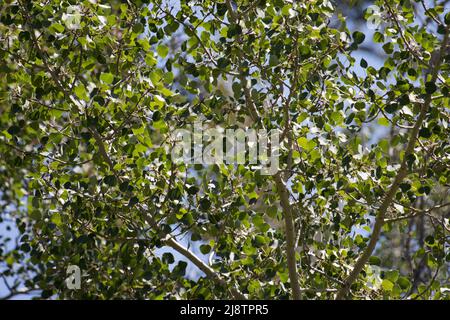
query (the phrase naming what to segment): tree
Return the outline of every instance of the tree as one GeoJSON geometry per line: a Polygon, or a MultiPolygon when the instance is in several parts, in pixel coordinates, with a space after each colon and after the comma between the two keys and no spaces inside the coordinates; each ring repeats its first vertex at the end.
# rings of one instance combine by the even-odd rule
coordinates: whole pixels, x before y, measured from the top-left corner
{"type": "Polygon", "coordinates": [[[122,298],[155,299],[187,298],[262,299],[361,299],[449,299],[450,140],[449,117],[449,15],[446,1],[433,3],[391,0],[374,2],[378,10],[367,10],[364,18],[378,22],[372,36],[347,27],[345,18],[330,1],[179,1],[42,1],[8,0],[0,5],[0,50],[0,188],[3,223],[14,223],[19,237],[14,245],[6,238],[0,247],[0,271],[10,290],[7,299],[20,291],[36,290],[42,298],[122,298]],[[202,121],[206,126],[280,133],[279,164],[279,170],[267,176],[251,163],[193,164],[174,160],[174,132],[197,121],[202,121]],[[357,58],[363,43],[367,47],[382,47],[384,63],[379,69],[363,58],[357,58]],[[75,265],[82,270],[81,288],[75,291],[66,285],[67,267],[75,265]],[[185,273],[191,265],[200,273],[195,276],[185,273]]]}

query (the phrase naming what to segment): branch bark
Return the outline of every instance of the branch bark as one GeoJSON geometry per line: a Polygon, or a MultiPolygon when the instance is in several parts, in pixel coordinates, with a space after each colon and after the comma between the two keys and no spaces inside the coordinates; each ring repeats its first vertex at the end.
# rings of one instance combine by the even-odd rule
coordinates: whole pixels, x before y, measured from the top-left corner
{"type": "Polygon", "coordinates": [[[286,231],[286,244],[287,248],[286,252],[289,276],[291,284],[292,290],[292,295],[294,300],[301,300],[301,290],[299,284],[296,259],[295,254],[295,229],[292,211],[292,208],[289,202],[289,192],[280,175],[281,172],[278,172],[274,177],[284,214],[285,225],[286,231]]]}
{"type": "MultiPolygon", "coordinates": [[[[287,245],[286,255],[288,267],[288,271],[292,290],[292,298],[295,300],[301,300],[301,289],[299,283],[295,253],[295,237],[296,233],[294,223],[292,208],[289,202],[289,191],[281,176],[280,170],[274,177],[274,178],[284,215],[286,234],[286,247],[287,245]]],[[[244,92],[245,100],[250,116],[254,122],[264,128],[264,124],[261,120],[258,110],[252,98],[242,66],[239,65],[239,78],[244,92]]],[[[230,0],[226,0],[226,3],[230,18],[230,22],[235,24],[239,22],[239,14],[234,11],[230,0]]],[[[290,126],[289,121],[288,104],[284,105],[285,119],[285,125],[287,129],[290,126]]],[[[289,132],[288,139],[288,148],[292,149],[292,137],[289,132]]],[[[242,39],[241,35],[237,35],[237,43],[242,43],[242,39]]],[[[294,82],[297,82],[297,73],[296,71],[294,82]]],[[[292,91],[289,96],[290,98],[292,95],[292,91]]],[[[268,147],[270,150],[270,142],[268,147]]]]}
{"type": "Polygon", "coordinates": [[[162,242],[184,256],[188,259],[197,267],[203,272],[205,273],[207,277],[211,279],[217,284],[224,287],[228,287],[232,295],[235,299],[242,300],[246,299],[245,295],[235,288],[228,285],[227,281],[223,278],[213,269],[196,256],[196,255],[182,245],[169,235],[164,233],[159,227],[157,223],[149,213],[144,208],[140,207],[142,213],[143,213],[148,224],[160,235],[162,242]]]}
{"type": "MultiPolygon", "coordinates": [[[[336,300],[344,299],[348,293],[351,286],[357,278],[375,249],[377,243],[383,226],[385,222],[385,215],[392,202],[397,191],[400,185],[408,173],[407,169],[407,160],[413,153],[419,130],[425,118],[431,102],[432,100],[432,95],[428,94],[423,103],[415,124],[410,133],[408,142],[400,168],[390,188],[386,194],[381,204],[377,214],[372,234],[367,247],[358,260],[357,260],[353,269],[336,295],[336,300]]],[[[449,27],[447,27],[442,43],[439,50],[439,58],[431,68],[431,82],[436,82],[439,73],[439,69],[448,43],[449,31],[449,27]]]]}

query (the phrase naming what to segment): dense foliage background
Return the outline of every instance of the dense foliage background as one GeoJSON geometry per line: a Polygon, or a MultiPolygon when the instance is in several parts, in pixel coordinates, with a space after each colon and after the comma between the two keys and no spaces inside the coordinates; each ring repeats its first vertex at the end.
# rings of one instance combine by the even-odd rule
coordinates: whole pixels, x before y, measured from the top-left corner
{"type": "Polygon", "coordinates": [[[245,1],[119,1],[3,0],[0,5],[0,271],[3,299],[27,292],[42,298],[235,299],[450,299],[450,169],[449,40],[450,18],[448,1],[391,0],[349,3],[322,0],[300,1],[263,0],[245,1]],[[267,177],[250,165],[191,165],[171,161],[171,132],[198,120],[212,126],[277,130],[281,132],[280,171],[267,177]],[[69,289],[65,282],[70,264],[82,269],[81,289],[69,289]]]}

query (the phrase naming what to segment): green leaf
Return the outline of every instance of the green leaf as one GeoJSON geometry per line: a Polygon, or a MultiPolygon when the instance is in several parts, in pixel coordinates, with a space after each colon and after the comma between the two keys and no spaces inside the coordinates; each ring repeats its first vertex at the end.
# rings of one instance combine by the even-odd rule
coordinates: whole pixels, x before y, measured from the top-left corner
{"type": "Polygon", "coordinates": [[[390,126],[390,123],[388,119],[384,117],[380,117],[378,120],[378,124],[379,124],[383,126],[387,126],[386,127],[390,126]]]}
{"type": "Polygon", "coordinates": [[[399,277],[397,281],[397,282],[402,290],[407,290],[411,287],[411,283],[408,278],[404,277],[399,277]]]}
{"type": "Polygon", "coordinates": [[[426,82],[425,85],[425,89],[427,94],[433,94],[437,89],[437,87],[435,83],[433,82],[426,82]]]}
{"type": "Polygon", "coordinates": [[[312,140],[309,140],[305,137],[301,137],[297,139],[297,141],[300,147],[306,151],[310,151],[311,150],[315,147],[316,147],[316,143],[312,140]]]}
{"type": "Polygon", "coordinates": [[[87,101],[88,99],[87,92],[85,86],[81,83],[74,88],[74,92],[76,96],[80,99],[85,100],[87,101]]]}
{"type": "Polygon", "coordinates": [[[373,37],[375,43],[380,43],[384,42],[384,36],[383,34],[379,32],[375,32],[373,36],[373,37]]]}
{"type": "Polygon", "coordinates": [[[393,283],[394,283],[398,280],[399,276],[399,271],[397,270],[390,270],[385,273],[385,278],[389,280],[393,283]]]}
{"type": "Polygon", "coordinates": [[[371,265],[375,265],[380,266],[381,264],[381,259],[379,257],[375,256],[371,256],[369,259],[369,264],[371,265]]]}
{"type": "Polygon", "coordinates": [[[189,188],[188,189],[188,194],[193,195],[197,194],[199,192],[199,188],[197,186],[193,186],[189,188]]]}
{"type": "Polygon", "coordinates": [[[361,32],[357,31],[353,33],[353,38],[356,44],[361,44],[365,39],[365,35],[361,32]]]}
{"type": "Polygon", "coordinates": [[[211,247],[212,246],[208,245],[204,244],[206,245],[201,245],[200,248],[201,253],[203,254],[207,254],[211,251],[211,247]]]}
{"type": "Polygon", "coordinates": [[[366,60],[362,58],[360,61],[360,66],[363,68],[367,68],[368,66],[368,64],[366,60]]]}
{"type": "Polygon", "coordinates": [[[341,112],[339,111],[333,111],[331,115],[331,119],[333,120],[336,125],[338,125],[342,124],[342,123],[344,119],[344,118],[341,112]]]}
{"type": "Polygon", "coordinates": [[[217,66],[222,69],[225,69],[231,62],[227,59],[222,57],[217,60],[217,66]]]}
{"type": "Polygon", "coordinates": [[[65,29],[64,26],[58,23],[55,23],[50,26],[50,30],[52,30],[58,33],[60,33],[64,32],[65,29]]]}
{"type": "Polygon", "coordinates": [[[274,218],[276,217],[278,210],[279,209],[275,206],[271,206],[267,209],[267,213],[269,217],[274,218]]]}
{"type": "Polygon", "coordinates": [[[51,216],[51,220],[55,225],[60,226],[62,223],[61,215],[59,213],[55,213],[51,216]]]}
{"type": "Polygon", "coordinates": [[[255,238],[255,245],[257,246],[261,246],[266,244],[267,243],[266,238],[260,235],[256,235],[255,238]]]}
{"type": "Polygon", "coordinates": [[[423,138],[430,138],[432,135],[432,133],[430,129],[425,127],[422,127],[419,131],[419,136],[423,138]]]}
{"type": "Polygon", "coordinates": [[[143,32],[144,31],[144,27],[142,23],[137,23],[133,25],[132,30],[135,33],[139,34],[143,32]]]}
{"type": "Polygon", "coordinates": [[[162,259],[165,263],[170,264],[174,263],[175,261],[173,254],[169,252],[165,252],[164,254],[163,252],[162,259]]]}
{"type": "Polygon", "coordinates": [[[384,108],[387,113],[391,114],[395,113],[398,109],[399,108],[398,104],[394,103],[392,103],[387,105],[386,104],[385,108],[384,108]]]}
{"type": "Polygon", "coordinates": [[[236,24],[233,24],[228,27],[227,36],[228,38],[232,38],[237,35],[242,33],[242,29],[240,25],[236,24]]]}
{"type": "Polygon", "coordinates": [[[111,186],[115,186],[117,184],[117,180],[115,176],[116,175],[109,175],[104,178],[104,183],[107,185],[111,186]]]}
{"type": "Polygon", "coordinates": [[[114,80],[114,76],[110,73],[102,73],[100,77],[100,80],[105,83],[107,84],[111,84],[114,80]]]}
{"type": "Polygon", "coordinates": [[[165,58],[168,55],[169,49],[167,46],[163,45],[159,45],[158,47],[157,45],[157,53],[161,58],[165,58]]]}
{"type": "Polygon", "coordinates": [[[211,206],[211,201],[207,198],[202,198],[200,201],[200,209],[204,211],[207,211],[211,206]]]}
{"type": "Polygon", "coordinates": [[[387,43],[382,46],[382,47],[386,54],[392,54],[394,49],[394,47],[392,43],[390,42],[387,43]]]}
{"type": "Polygon", "coordinates": [[[384,279],[382,282],[382,286],[384,290],[388,291],[392,291],[394,287],[394,285],[390,280],[384,279]]]}
{"type": "Polygon", "coordinates": [[[12,126],[8,128],[7,132],[12,136],[14,136],[18,134],[21,130],[21,128],[19,126],[13,125],[12,126]]]}

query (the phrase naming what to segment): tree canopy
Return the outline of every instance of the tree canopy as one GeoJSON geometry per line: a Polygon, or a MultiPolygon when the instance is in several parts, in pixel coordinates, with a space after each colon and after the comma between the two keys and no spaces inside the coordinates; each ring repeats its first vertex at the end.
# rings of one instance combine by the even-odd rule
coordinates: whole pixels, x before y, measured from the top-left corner
{"type": "Polygon", "coordinates": [[[182,1],[6,0],[0,3],[0,224],[15,236],[0,230],[0,274],[9,292],[6,299],[22,292],[36,292],[38,298],[113,299],[450,299],[450,166],[449,41],[450,19],[448,1],[376,0],[363,16],[371,28],[356,29],[349,25],[345,11],[339,9],[340,2],[325,0],[295,1],[268,0],[182,1]],[[197,120],[209,127],[253,129],[280,133],[279,169],[267,176],[251,163],[193,164],[173,160],[173,131],[188,127],[197,120]],[[81,289],[67,287],[67,267],[74,265],[81,269],[81,289]],[[379,52],[381,63],[375,64],[362,46],[379,52]]]}

